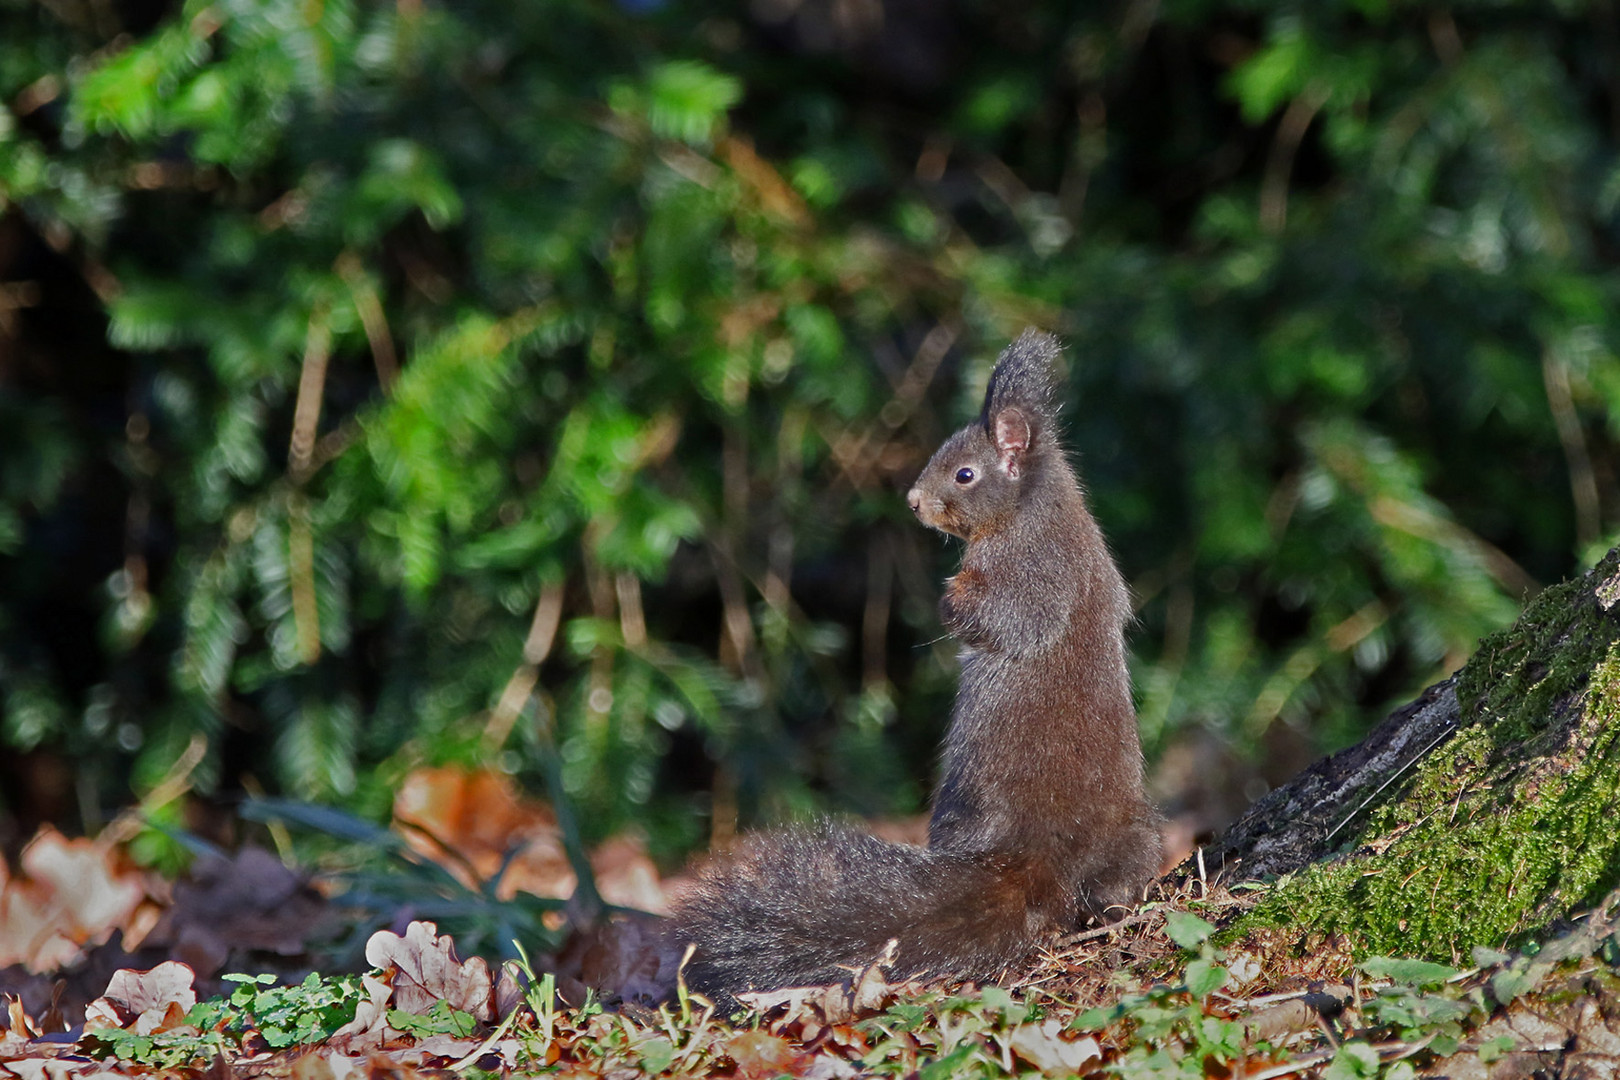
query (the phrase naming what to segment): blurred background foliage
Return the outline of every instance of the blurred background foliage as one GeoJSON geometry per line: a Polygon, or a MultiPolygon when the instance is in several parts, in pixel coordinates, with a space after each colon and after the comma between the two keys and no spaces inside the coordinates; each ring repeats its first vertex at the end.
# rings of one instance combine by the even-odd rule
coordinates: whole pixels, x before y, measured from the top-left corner
{"type": "Polygon", "coordinates": [[[0,0],[0,772],[9,842],[44,817],[95,825],[188,762],[191,787],[224,798],[262,789],[381,815],[402,772],[419,761],[492,762],[538,789],[566,792],[589,839],[636,825],[666,860],[743,826],[822,808],[880,816],[921,810],[955,678],[933,605],[957,552],[910,520],[901,495],[940,438],[973,414],[995,352],[1028,323],[1066,337],[1069,441],[1140,606],[1132,640],[1145,743],[1169,808],[1204,829],[1458,664],[1536,588],[1573,572],[1613,541],[1620,512],[1613,448],[1620,422],[1620,18],[1612,3],[1187,0],[1002,5],[963,0],[524,0],[0,0]]]}

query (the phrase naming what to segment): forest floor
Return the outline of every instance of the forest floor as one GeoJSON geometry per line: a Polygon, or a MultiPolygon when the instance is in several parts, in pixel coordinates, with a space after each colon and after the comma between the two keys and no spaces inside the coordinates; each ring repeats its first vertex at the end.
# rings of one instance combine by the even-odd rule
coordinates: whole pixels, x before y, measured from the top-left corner
{"type": "MultiPolygon", "coordinates": [[[[1342,1080],[1620,1076],[1620,893],[1519,953],[1479,949],[1465,968],[1394,958],[1352,959],[1338,941],[1279,931],[1218,934],[1265,892],[1257,886],[1235,894],[1187,872],[1124,922],[1072,936],[993,985],[890,984],[877,962],[842,985],[746,996],[749,1012],[726,1018],[695,994],[655,1007],[619,997],[601,972],[633,970],[649,921],[620,918],[550,955],[496,964],[459,956],[450,936],[402,906],[369,925],[392,924],[364,939],[364,962],[333,969],[341,930],[355,928],[356,910],[327,884],[291,871],[270,851],[246,845],[228,859],[199,860],[189,876],[173,883],[136,867],[117,840],[69,840],[48,829],[34,839],[0,893],[0,990],[5,992],[0,1074],[31,1080],[84,1080],[99,1076],[296,1077],[300,1080],[461,1075],[829,1077],[1060,1075],[1264,1080],[1297,1075],[1342,1080]],[[579,981],[594,961],[600,995],[579,981]]],[[[501,843],[489,823],[506,815],[508,857],[528,887],[570,888],[567,865],[546,854],[544,815],[488,788],[490,778],[443,771],[417,780],[431,795],[397,834],[469,879],[501,843]],[[458,819],[460,798],[492,799],[497,811],[458,819]],[[509,844],[527,826],[517,857],[509,844]]],[[[659,883],[650,863],[617,843],[595,853],[603,895],[658,906],[659,883]]]]}

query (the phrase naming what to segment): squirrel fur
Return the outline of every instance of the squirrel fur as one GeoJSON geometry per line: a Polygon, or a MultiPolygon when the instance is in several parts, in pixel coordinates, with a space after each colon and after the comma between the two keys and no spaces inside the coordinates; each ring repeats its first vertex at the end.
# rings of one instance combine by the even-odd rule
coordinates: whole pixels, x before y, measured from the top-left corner
{"type": "Polygon", "coordinates": [[[684,975],[690,987],[712,995],[841,981],[896,943],[892,974],[987,978],[1029,953],[1046,934],[1071,930],[1138,901],[1161,860],[1160,821],[1144,795],[1142,761],[1122,636],[1130,611],[1126,588],[1058,439],[1053,365],[1061,346],[1048,334],[1028,329],[998,358],[978,421],[956,432],[934,454],[907,497],[922,523],[967,541],[960,572],[948,581],[940,608],[943,623],[961,642],[961,673],[925,847],[890,843],[834,823],[758,833],[702,873],[673,915],[668,939],[675,949],[696,946],[684,975]]]}

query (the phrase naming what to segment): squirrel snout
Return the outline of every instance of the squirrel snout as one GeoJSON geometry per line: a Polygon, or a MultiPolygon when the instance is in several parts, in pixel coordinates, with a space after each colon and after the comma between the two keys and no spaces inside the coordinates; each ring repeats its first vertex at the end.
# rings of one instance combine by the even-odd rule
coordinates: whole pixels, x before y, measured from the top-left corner
{"type": "Polygon", "coordinates": [[[914,514],[919,516],[921,515],[923,494],[920,487],[914,487],[907,493],[907,503],[914,514]]]}

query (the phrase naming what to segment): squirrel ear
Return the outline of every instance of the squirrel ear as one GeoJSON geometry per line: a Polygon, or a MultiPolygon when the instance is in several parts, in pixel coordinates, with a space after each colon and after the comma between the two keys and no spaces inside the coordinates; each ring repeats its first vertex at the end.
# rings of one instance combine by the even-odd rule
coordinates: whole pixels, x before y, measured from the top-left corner
{"type": "Polygon", "coordinates": [[[1009,406],[996,412],[991,423],[991,438],[1003,467],[1013,479],[1017,477],[1032,440],[1032,432],[1029,419],[1021,409],[1009,406]]]}

